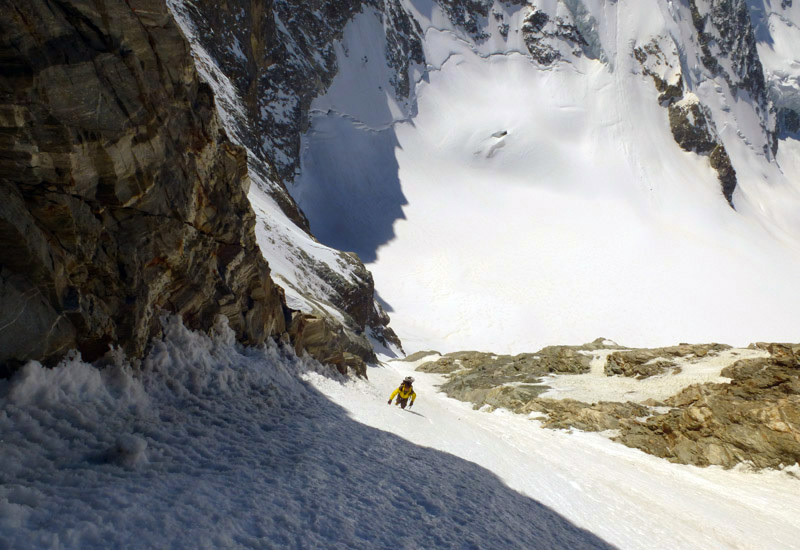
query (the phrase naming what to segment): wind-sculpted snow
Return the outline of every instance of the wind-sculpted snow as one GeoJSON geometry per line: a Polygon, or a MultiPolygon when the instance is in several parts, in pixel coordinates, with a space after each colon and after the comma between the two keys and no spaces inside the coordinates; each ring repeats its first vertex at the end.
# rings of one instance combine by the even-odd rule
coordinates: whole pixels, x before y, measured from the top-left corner
{"type": "Polygon", "coordinates": [[[369,380],[344,380],[311,360],[298,358],[274,348],[250,349],[237,346],[224,322],[216,324],[211,337],[191,332],[170,318],[164,336],[139,366],[130,366],[120,356],[100,370],[72,356],[51,370],[32,363],[0,384],[0,427],[3,468],[0,472],[0,545],[9,548],[374,548],[387,546],[405,548],[647,549],[656,548],[797,548],[797,467],[758,473],[676,465],[611,442],[599,435],[545,431],[534,421],[499,410],[489,415],[437,393],[440,376],[413,371],[415,363],[399,362],[370,369],[369,380]],[[386,404],[388,395],[408,373],[416,376],[417,401],[408,412],[386,404]]]}
{"type": "MultiPolygon", "coordinates": [[[[165,337],[136,370],[121,360],[101,371],[73,356],[49,370],[33,362],[0,387],[3,468],[0,474],[0,545],[6,548],[364,548],[388,546],[406,548],[550,548],[603,549],[612,547],[534,499],[510,488],[491,471],[454,455],[410,443],[400,435],[369,427],[350,419],[344,409],[324,397],[301,377],[323,371],[322,365],[279,352],[276,348],[246,349],[235,345],[229,328],[217,324],[213,338],[189,332],[173,319],[166,324],[165,337]]],[[[362,384],[322,378],[360,395],[362,384]]]]}

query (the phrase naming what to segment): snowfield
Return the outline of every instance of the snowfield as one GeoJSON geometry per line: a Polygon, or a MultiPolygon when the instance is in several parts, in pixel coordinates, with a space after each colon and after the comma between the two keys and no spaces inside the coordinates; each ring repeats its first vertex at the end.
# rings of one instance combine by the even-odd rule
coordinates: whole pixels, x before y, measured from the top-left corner
{"type": "Polygon", "coordinates": [[[0,476],[0,548],[504,548],[537,549],[640,548],[799,549],[800,470],[752,472],[675,465],[614,443],[600,435],[544,430],[536,421],[501,411],[486,414],[436,392],[439,376],[413,372],[414,363],[396,361],[369,369],[370,381],[334,378],[321,365],[270,349],[244,349],[234,344],[229,330],[221,324],[212,338],[190,332],[172,319],[165,338],[144,362],[139,376],[122,361],[101,371],[73,357],[51,371],[32,362],[10,381],[0,381],[0,447],[4,463],[0,476]],[[408,412],[386,402],[391,391],[409,372],[416,376],[417,403],[408,412]]]}
{"type": "MultiPolygon", "coordinates": [[[[800,185],[796,139],[781,141],[777,161],[768,161],[759,147],[763,138],[750,104],[732,97],[696,67],[683,67],[688,95],[710,106],[737,173],[736,212],[728,206],[708,158],[684,151],[676,144],[655,87],[632,54],[632,48],[669,35],[691,50],[689,36],[694,32],[688,12],[671,13],[671,2],[629,1],[587,4],[598,20],[598,36],[607,64],[584,56],[543,68],[529,57],[520,33],[512,30],[506,40],[489,24],[490,38],[477,45],[426,2],[408,3],[425,32],[426,74],[418,76],[413,109],[399,104],[384,92],[390,85],[384,72],[374,67],[385,47],[380,20],[368,9],[348,24],[338,52],[340,70],[329,91],[314,102],[311,128],[303,143],[303,170],[291,191],[309,217],[312,229],[323,243],[356,252],[366,261],[406,352],[431,349],[447,352],[469,349],[515,354],[554,344],[582,344],[603,335],[634,347],[654,347],[686,342],[720,342],[742,347],[754,341],[796,341],[800,330],[796,313],[800,308],[800,185]]],[[[520,29],[525,10],[496,3],[512,29],[520,29]]]]}

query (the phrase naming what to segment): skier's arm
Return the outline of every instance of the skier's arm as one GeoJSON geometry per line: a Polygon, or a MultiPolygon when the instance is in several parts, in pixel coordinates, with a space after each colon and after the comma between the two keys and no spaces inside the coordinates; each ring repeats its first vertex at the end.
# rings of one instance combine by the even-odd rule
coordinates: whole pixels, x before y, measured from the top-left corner
{"type": "Polygon", "coordinates": [[[416,394],[412,389],[411,397],[410,395],[411,400],[411,404],[413,404],[416,398],[416,394]]]}
{"type": "Polygon", "coordinates": [[[399,392],[399,388],[397,389],[395,389],[393,393],[391,395],[389,399],[391,401],[399,392]]]}

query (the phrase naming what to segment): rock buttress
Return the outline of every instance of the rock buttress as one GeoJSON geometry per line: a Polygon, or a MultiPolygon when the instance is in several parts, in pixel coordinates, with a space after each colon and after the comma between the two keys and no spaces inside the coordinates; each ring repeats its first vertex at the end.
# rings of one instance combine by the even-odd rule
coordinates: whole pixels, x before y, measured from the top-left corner
{"type": "Polygon", "coordinates": [[[54,359],[69,348],[78,348],[88,361],[101,356],[112,342],[134,357],[142,354],[148,340],[160,331],[159,312],[179,313],[190,328],[207,329],[217,314],[224,314],[242,342],[255,345],[285,331],[287,315],[279,286],[274,285],[253,234],[255,218],[247,198],[247,154],[228,140],[218,120],[210,87],[199,81],[185,40],[162,0],[108,0],[104,2],[45,0],[8,0],[0,14],[0,216],[0,364],[10,368],[29,359],[54,359]]]}

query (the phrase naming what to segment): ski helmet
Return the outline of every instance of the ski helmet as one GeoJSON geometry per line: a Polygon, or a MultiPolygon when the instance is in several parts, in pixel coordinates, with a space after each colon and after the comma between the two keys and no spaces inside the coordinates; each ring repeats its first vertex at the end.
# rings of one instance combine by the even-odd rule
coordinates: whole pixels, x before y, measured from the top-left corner
{"type": "Polygon", "coordinates": [[[404,378],[403,382],[408,384],[411,385],[415,380],[413,377],[409,376],[408,376],[404,378]]]}

